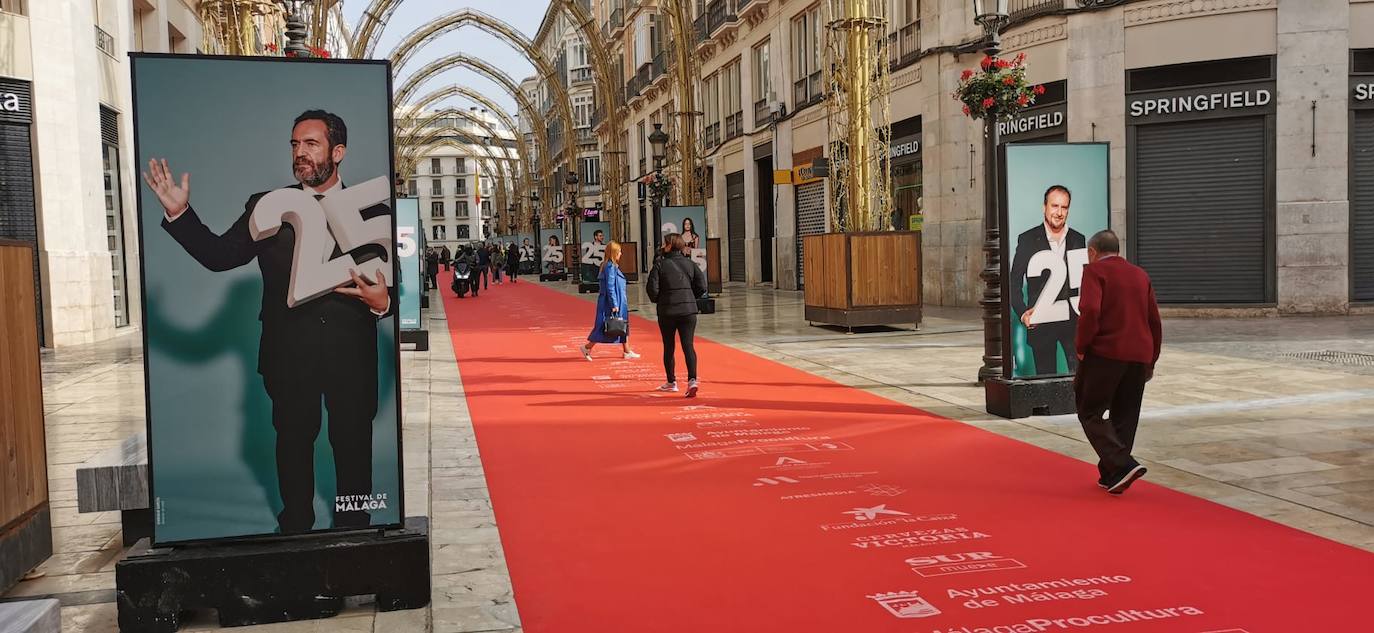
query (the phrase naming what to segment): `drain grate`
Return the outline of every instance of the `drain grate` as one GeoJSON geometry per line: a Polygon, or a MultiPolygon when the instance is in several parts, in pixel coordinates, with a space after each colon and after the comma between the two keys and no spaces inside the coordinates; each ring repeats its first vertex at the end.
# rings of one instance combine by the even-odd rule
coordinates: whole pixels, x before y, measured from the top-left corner
{"type": "Polygon", "coordinates": [[[1374,354],[1368,354],[1351,352],[1326,350],[1322,351],[1304,352],[1287,354],[1283,356],[1296,359],[1322,362],[1346,366],[1365,367],[1374,367],[1374,354]]]}

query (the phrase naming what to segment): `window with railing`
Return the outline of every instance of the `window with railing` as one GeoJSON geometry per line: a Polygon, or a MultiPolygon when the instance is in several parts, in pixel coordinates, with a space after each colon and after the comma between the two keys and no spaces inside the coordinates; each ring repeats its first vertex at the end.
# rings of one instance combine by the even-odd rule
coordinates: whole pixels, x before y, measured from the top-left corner
{"type": "Polygon", "coordinates": [[[599,187],[601,183],[601,161],[600,157],[593,156],[578,158],[578,168],[580,181],[583,185],[599,187]]]}
{"type": "Polygon", "coordinates": [[[1060,0],[1010,0],[1009,7],[1009,14],[1012,21],[1023,20],[1041,14],[1063,9],[1065,4],[1060,0]]]}
{"type": "Polygon", "coordinates": [[[443,195],[443,191],[441,179],[435,179],[431,180],[431,186],[430,190],[431,196],[436,197],[443,195]]]}
{"type": "Polygon", "coordinates": [[[95,38],[97,48],[108,55],[115,56],[115,48],[114,38],[108,33],[98,26],[95,26],[95,38]]]}
{"type": "Polygon", "coordinates": [[[443,201],[433,201],[431,204],[431,219],[442,220],[445,216],[445,209],[443,201]]]}
{"type": "Polygon", "coordinates": [[[729,140],[741,136],[743,132],[741,74],[742,59],[737,58],[735,61],[725,66],[721,72],[723,78],[721,90],[723,111],[725,115],[725,133],[724,140],[729,140]]]}
{"type": "Polygon", "coordinates": [[[722,73],[715,73],[706,79],[702,86],[702,109],[704,116],[704,142],[707,147],[712,147],[720,143],[721,108],[720,99],[722,73]]]}
{"type": "Polygon", "coordinates": [[[771,112],[768,105],[773,90],[770,63],[770,43],[766,41],[752,49],[751,57],[752,61],[752,90],[755,101],[754,122],[755,127],[763,125],[771,121],[771,112]]]}
{"type": "Polygon", "coordinates": [[[456,217],[460,219],[468,219],[470,216],[468,201],[462,200],[457,202],[456,207],[456,217]]]}
{"type": "Polygon", "coordinates": [[[430,169],[430,174],[438,174],[442,173],[441,162],[441,158],[431,158],[430,169]]]}
{"type": "Polygon", "coordinates": [[[466,179],[460,177],[460,178],[455,179],[455,189],[456,195],[460,196],[464,196],[467,194],[466,189],[466,179]]]}
{"type": "Polygon", "coordinates": [[[570,71],[571,75],[571,82],[574,84],[578,84],[590,82],[593,80],[592,67],[586,67],[574,68],[570,71]]]}
{"type": "Polygon", "coordinates": [[[481,203],[481,209],[482,217],[487,218],[491,217],[491,202],[488,200],[483,200],[481,203]]]}
{"type": "Polygon", "coordinates": [[[469,225],[462,224],[457,226],[457,239],[462,240],[467,240],[471,239],[471,230],[469,225]]]}
{"type": "Polygon", "coordinates": [[[455,165],[456,173],[463,174],[461,173],[466,173],[466,165],[464,157],[456,157],[455,160],[455,165]]]}
{"type": "Polygon", "coordinates": [[[819,47],[822,40],[819,5],[804,12],[793,19],[791,26],[793,93],[794,111],[821,100],[821,73],[819,47]]]}

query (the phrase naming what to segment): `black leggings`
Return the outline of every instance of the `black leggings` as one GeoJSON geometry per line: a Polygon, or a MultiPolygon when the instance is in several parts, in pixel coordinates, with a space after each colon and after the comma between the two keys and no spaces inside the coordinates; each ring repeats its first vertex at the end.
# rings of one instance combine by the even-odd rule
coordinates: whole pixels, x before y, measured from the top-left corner
{"type": "Polygon", "coordinates": [[[697,357],[694,347],[694,333],[697,322],[697,314],[680,316],[659,316],[658,323],[662,338],[664,350],[663,358],[667,381],[671,383],[675,382],[675,346],[674,335],[676,334],[680,340],[687,366],[689,380],[697,380],[697,357]]]}

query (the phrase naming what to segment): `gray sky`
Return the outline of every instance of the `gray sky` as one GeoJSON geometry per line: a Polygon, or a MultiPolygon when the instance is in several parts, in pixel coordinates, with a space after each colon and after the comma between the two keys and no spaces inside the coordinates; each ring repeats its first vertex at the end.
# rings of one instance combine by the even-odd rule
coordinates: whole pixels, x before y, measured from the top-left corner
{"type": "MultiPolygon", "coordinates": [[[[413,30],[437,17],[465,7],[491,15],[509,24],[532,39],[546,10],[547,2],[543,0],[402,0],[382,32],[374,53],[377,57],[388,55],[396,44],[413,30]]],[[[440,36],[415,53],[400,71],[395,85],[399,87],[411,74],[437,58],[460,52],[482,59],[506,72],[517,82],[533,74],[533,67],[523,54],[500,39],[476,27],[467,26],[440,36]]],[[[421,95],[441,86],[456,83],[470,86],[500,104],[513,116],[516,112],[516,101],[499,85],[478,74],[465,69],[451,69],[431,79],[420,88],[421,95]]],[[[350,29],[354,29],[369,0],[343,0],[343,10],[350,29]]],[[[460,98],[449,100],[443,104],[463,107],[477,105],[460,98]]]]}

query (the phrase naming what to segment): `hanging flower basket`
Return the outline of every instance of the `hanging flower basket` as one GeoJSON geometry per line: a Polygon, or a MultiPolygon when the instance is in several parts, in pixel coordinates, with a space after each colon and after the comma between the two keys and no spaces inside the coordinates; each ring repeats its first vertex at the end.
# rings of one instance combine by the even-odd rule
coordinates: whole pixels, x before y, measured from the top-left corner
{"type": "Polygon", "coordinates": [[[965,69],[961,75],[958,87],[952,96],[963,104],[963,113],[974,119],[989,117],[1005,120],[1034,103],[1037,96],[1045,93],[1044,85],[1031,85],[1026,81],[1025,54],[1021,53],[1009,60],[985,56],[980,63],[981,70],[965,69]]]}
{"type": "Polygon", "coordinates": [[[651,200],[660,200],[667,196],[671,189],[671,181],[665,176],[660,178],[654,171],[642,177],[641,181],[646,185],[651,200]]]}

